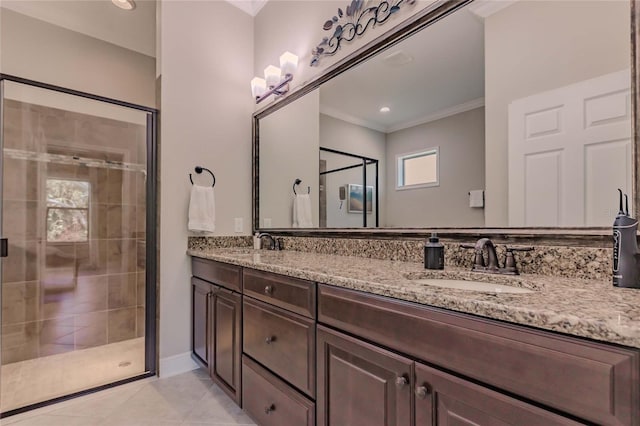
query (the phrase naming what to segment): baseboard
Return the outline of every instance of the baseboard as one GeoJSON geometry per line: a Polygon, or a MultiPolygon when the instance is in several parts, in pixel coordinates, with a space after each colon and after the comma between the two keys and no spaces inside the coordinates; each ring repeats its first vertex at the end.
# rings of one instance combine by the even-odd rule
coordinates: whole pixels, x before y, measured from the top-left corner
{"type": "Polygon", "coordinates": [[[164,358],[159,360],[159,376],[163,378],[191,371],[199,368],[198,364],[191,358],[191,352],[186,352],[184,353],[164,358]]]}

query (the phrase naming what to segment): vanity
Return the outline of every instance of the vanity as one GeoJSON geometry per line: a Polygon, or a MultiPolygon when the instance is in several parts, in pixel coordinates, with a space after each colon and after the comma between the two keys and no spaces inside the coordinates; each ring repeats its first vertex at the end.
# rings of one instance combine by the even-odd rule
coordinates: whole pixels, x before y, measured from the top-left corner
{"type": "MultiPolygon", "coordinates": [[[[207,367],[217,383],[223,376],[215,363],[230,364],[214,354],[220,348],[214,331],[226,326],[223,335],[235,336],[236,370],[242,379],[232,385],[225,378],[223,387],[259,425],[446,425],[461,421],[476,424],[566,425],[571,424],[640,425],[640,322],[629,309],[615,321],[616,313],[630,305],[640,306],[640,294],[632,290],[607,288],[603,283],[522,275],[514,285],[527,285],[531,293],[491,293],[426,286],[418,282],[425,276],[484,279],[466,269],[450,268],[436,272],[425,271],[420,264],[300,252],[254,250],[250,248],[190,249],[194,265],[204,263],[241,277],[242,331],[227,319],[230,314],[216,314],[217,307],[210,303],[209,319],[203,327],[204,316],[194,307],[194,330],[211,330],[202,335],[213,356],[207,367]]],[[[210,276],[207,284],[214,288],[221,283],[210,276]]],[[[194,266],[194,280],[200,280],[201,268],[194,266]]],[[[202,346],[194,340],[194,354],[202,346]]]]}
{"type": "MultiPolygon", "coordinates": [[[[611,287],[611,226],[618,210],[617,188],[630,195],[630,216],[640,212],[638,153],[638,0],[628,2],[492,1],[449,0],[429,3],[393,29],[376,38],[253,115],[253,232],[269,232],[284,239],[284,251],[255,250],[247,247],[216,248],[204,239],[189,242],[196,282],[210,287],[194,287],[194,350],[221,386],[261,425],[374,426],[477,425],[640,425],[640,291],[611,287]],[[505,251],[536,249],[518,254],[522,275],[511,277],[470,272],[472,262],[482,270],[485,261],[459,246],[487,237],[500,243],[500,252],[491,256],[495,267],[505,251]],[[445,243],[445,270],[426,272],[422,265],[422,242],[435,231],[445,243]],[[296,228],[293,207],[297,187],[310,203],[312,227],[296,228]],[[218,308],[204,297],[219,287],[235,296],[235,308],[218,308]],[[234,277],[202,276],[195,265],[201,261],[234,277]],[[451,288],[461,281],[470,288],[451,288]],[[427,171],[416,178],[410,171],[427,171]]],[[[339,45],[344,23],[365,3],[355,1],[324,24],[335,33],[319,44],[325,49],[339,45]]],[[[396,11],[421,2],[394,1],[396,11]]],[[[314,65],[324,60],[323,52],[315,49],[314,65]]]]}

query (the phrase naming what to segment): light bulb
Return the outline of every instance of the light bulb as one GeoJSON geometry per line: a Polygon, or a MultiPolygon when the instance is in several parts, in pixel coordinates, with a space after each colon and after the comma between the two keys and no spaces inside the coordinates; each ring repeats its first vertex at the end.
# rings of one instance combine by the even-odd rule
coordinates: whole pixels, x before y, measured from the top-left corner
{"type": "Polygon", "coordinates": [[[280,68],[271,65],[264,69],[264,73],[267,87],[272,88],[276,86],[280,82],[281,72],[280,68]]]}
{"type": "Polygon", "coordinates": [[[263,79],[258,77],[254,77],[251,81],[251,88],[253,97],[257,98],[258,97],[262,95],[266,90],[266,81],[263,79]]]}
{"type": "Polygon", "coordinates": [[[282,70],[282,74],[285,75],[289,74],[293,75],[297,69],[298,63],[298,57],[294,54],[287,51],[280,56],[280,67],[282,70]]]}

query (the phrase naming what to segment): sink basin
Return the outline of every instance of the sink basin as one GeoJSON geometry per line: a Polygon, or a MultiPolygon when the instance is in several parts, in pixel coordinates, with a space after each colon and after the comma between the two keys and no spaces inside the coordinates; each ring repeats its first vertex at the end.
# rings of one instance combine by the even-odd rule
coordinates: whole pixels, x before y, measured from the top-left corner
{"type": "Polygon", "coordinates": [[[444,288],[492,293],[509,293],[516,294],[533,293],[534,291],[524,288],[516,287],[500,284],[466,280],[444,279],[439,279],[427,278],[414,280],[415,282],[432,286],[444,288]]]}

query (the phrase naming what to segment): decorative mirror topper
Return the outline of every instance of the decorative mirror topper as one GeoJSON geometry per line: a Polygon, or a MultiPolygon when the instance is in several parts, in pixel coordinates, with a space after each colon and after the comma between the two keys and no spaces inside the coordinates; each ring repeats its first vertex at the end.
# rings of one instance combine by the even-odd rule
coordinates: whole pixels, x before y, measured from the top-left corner
{"type": "Polygon", "coordinates": [[[368,6],[374,1],[370,0],[353,0],[346,8],[345,12],[339,7],[337,14],[323,24],[323,29],[327,31],[333,30],[333,35],[330,37],[324,37],[318,46],[312,50],[312,58],[310,66],[317,66],[322,55],[330,56],[335,54],[340,47],[343,40],[350,42],[357,36],[362,36],[370,25],[382,24],[388,20],[392,15],[400,10],[400,6],[404,3],[411,5],[417,0],[383,0],[376,6],[368,6]]]}

